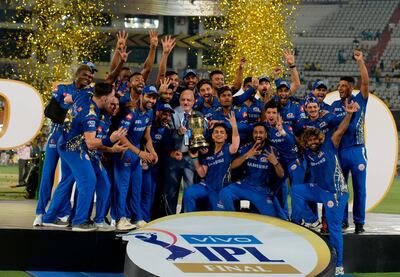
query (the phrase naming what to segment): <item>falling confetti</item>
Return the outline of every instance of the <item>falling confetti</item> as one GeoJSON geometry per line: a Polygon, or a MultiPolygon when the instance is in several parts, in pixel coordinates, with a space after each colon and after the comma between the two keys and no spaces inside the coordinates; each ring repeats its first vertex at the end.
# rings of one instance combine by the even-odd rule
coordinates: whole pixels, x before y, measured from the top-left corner
{"type": "Polygon", "coordinates": [[[214,34],[217,32],[221,35],[215,38],[214,42],[215,46],[209,57],[208,63],[212,62],[214,66],[221,66],[225,73],[228,81],[233,81],[241,57],[247,58],[247,65],[245,69],[244,76],[270,76],[273,68],[284,64],[283,55],[283,50],[293,48],[291,40],[294,28],[294,13],[300,0],[219,0],[219,6],[223,16],[205,18],[205,26],[212,30],[214,34]]]}

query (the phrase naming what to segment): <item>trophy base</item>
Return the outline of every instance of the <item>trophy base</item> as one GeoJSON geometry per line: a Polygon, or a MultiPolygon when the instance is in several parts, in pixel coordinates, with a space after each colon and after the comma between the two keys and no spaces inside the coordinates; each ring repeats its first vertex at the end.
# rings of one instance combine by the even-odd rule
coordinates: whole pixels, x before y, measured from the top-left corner
{"type": "Polygon", "coordinates": [[[192,153],[197,151],[198,149],[203,148],[207,148],[209,145],[209,143],[205,141],[200,141],[202,142],[196,142],[190,145],[190,150],[192,153]]]}

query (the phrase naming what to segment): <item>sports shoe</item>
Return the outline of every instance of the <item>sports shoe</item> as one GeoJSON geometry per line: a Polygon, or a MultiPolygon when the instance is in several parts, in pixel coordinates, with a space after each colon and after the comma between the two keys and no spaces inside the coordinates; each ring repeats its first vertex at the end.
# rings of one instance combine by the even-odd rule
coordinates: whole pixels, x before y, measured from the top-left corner
{"type": "Polygon", "coordinates": [[[340,267],[336,267],[335,272],[335,276],[340,275],[344,275],[344,269],[341,265],[340,267]]]}
{"type": "Polygon", "coordinates": [[[121,231],[125,231],[130,230],[137,228],[138,227],[134,224],[131,224],[126,217],[122,217],[118,222],[116,226],[116,229],[121,231]]]}
{"type": "Polygon", "coordinates": [[[364,227],[363,229],[363,224],[357,223],[355,225],[355,234],[357,234],[364,233],[365,231],[364,227]]]}
{"type": "Polygon", "coordinates": [[[47,227],[51,227],[64,228],[68,227],[68,222],[65,222],[58,218],[59,219],[57,219],[53,222],[49,223],[43,222],[42,225],[47,227]]]}
{"type": "Polygon", "coordinates": [[[115,231],[115,226],[112,226],[108,224],[104,221],[103,221],[99,223],[95,223],[95,227],[96,226],[98,231],[115,231]]]}
{"type": "Polygon", "coordinates": [[[97,226],[96,228],[95,224],[89,222],[85,222],[85,223],[74,225],[72,225],[72,231],[82,232],[86,232],[95,231],[97,230],[97,226]]]}
{"type": "Polygon", "coordinates": [[[145,226],[147,223],[147,222],[143,220],[138,220],[140,221],[136,221],[135,224],[137,227],[137,228],[141,228],[145,226]]]}
{"type": "Polygon", "coordinates": [[[42,219],[43,215],[41,214],[38,215],[37,214],[33,223],[33,226],[42,226],[42,222],[43,224],[42,219]]]}
{"type": "Polygon", "coordinates": [[[347,222],[342,222],[342,230],[347,230],[349,227],[349,223],[347,222]]]}
{"type": "Polygon", "coordinates": [[[112,218],[110,224],[110,225],[115,227],[116,225],[116,220],[112,218]]]}
{"type": "Polygon", "coordinates": [[[304,226],[309,229],[316,231],[318,231],[321,227],[322,226],[320,221],[318,220],[313,223],[305,223],[304,226]]]}

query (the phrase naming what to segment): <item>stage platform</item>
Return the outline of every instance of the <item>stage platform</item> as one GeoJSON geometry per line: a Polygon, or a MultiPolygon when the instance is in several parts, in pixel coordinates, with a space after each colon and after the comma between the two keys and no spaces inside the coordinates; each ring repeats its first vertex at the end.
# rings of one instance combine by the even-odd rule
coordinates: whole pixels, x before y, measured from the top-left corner
{"type": "MultiPolygon", "coordinates": [[[[22,201],[0,201],[0,270],[38,270],[104,272],[123,272],[124,268],[125,249],[126,245],[114,232],[93,232],[85,233],[73,232],[69,229],[64,229],[45,227],[32,227],[36,202],[32,200],[24,200],[22,201]]],[[[400,215],[369,213],[367,217],[366,232],[361,235],[355,235],[352,224],[344,234],[344,266],[347,272],[400,272],[400,215]]]]}

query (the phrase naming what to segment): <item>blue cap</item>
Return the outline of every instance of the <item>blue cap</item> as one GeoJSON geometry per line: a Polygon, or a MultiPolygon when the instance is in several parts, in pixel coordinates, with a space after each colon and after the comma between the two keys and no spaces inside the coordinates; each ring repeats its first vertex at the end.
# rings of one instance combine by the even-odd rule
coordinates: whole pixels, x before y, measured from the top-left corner
{"type": "Polygon", "coordinates": [[[315,103],[319,104],[319,103],[318,99],[314,96],[307,96],[306,100],[305,101],[305,106],[306,106],[311,103],[315,103]]]}
{"type": "Polygon", "coordinates": [[[197,77],[197,72],[195,70],[191,69],[186,69],[183,73],[182,78],[184,79],[190,75],[195,75],[193,76],[197,77]]]}
{"type": "Polygon", "coordinates": [[[145,94],[149,95],[156,94],[158,97],[158,92],[156,88],[153,86],[145,86],[142,91],[143,96],[145,94]]]}
{"type": "Polygon", "coordinates": [[[282,81],[278,84],[277,89],[278,89],[282,87],[285,87],[289,89],[290,91],[290,84],[286,81],[282,81]]]}
{"type": "Polygon", "coordinates": [[[270,83],[270,79],[266,76],[262,76],[258,78],[259,83],[263,82],[261,81],[265,81],[269,83],[270,83]]]}
{"type": "Polygon", "coordinates": [[[93,72],[97,72],[98,70],[96,68],[95,64],[89,61],[84,61],[83,60],[82,65],[86,65],[89,66],[92,72],[93,74],[93,72]]]}
{"type": "Polygon", "coordinates": [[[163,104],[159,104],[157,107],[157,111],[168,111],[172,113],[176,113],[175,112],[170,105],[171,104],[166,103],[162,103],[163,104]]]}
{"type": "Polygon", "coordinates": [[[325,87],[325,89],[328,89],[327,85],[322,81],[318,81],[314,82],[314,83],[312,87],[312,90],[316,90],[314,89],[321,87],[325,87]]]}

